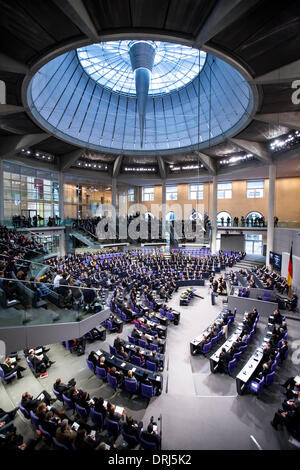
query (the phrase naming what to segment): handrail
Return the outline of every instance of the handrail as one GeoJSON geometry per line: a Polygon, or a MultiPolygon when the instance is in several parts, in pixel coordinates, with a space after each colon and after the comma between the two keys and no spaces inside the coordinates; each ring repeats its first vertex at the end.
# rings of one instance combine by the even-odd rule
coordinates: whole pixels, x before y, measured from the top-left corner
{"type": "MultiPolygon", "coordinates": [[[[43,282],[36,280],[35,281],[25,280],[18,279],[17,277],[13,278],[9,278],[3,277],[2,280],[12,281],[15,282],[19,282],[27,284],[38,284],[36,283],[43,285],[47,287],[52,286],[53,286],[54,289],[54,284],[49,282],[43,282]]],[[[102,291],[103,289],[102,287],[100,288],[93,287],[91,288],[79,285],[80,286],[72,286],[68,284],[69,285],[64,285],[61,287],[66,287],[69,289],[82,289],[87,290],[102,291]]],[[[1,285],[0,288],[1,290],[1,285]]]]}
{"type": "Polygon", "coordinates": [[[28,251],[35,253],[38,255],[41,255],[41,253],[35,250],[29,249],[25,247],[21,247],[20,245],[15,245],[14,247],[10,247],[5,244],[1,242],[0,241],[0,245],[2,245],[9,249],[13,249],[18,248],[28,251]]]}
{"type": "MultiPolygon", "coordinates": [[[[25,262],[36,264],[44,267],[48,267],[49,265],[44,264],[31,260],[21,260],[23,261],[27,261],[25,262]]],[[[7,255],[3,255],[5,254],[0,253],[0,258],[1,256],[6,257],[10,257],[7,255]]],[[[23,265],[21,266],[26,266],[24,265],[23,265]]],[[[18,261],[17,259],[16,261],[18,261]]]]}
{"type": "Polygon", "coordinates": [[[82,230],[87,233],[89,234],[98,241],[98,240],[97,236],[87,230],[83,227],[80,227],[76,226],[77,229],[82,230]]]}

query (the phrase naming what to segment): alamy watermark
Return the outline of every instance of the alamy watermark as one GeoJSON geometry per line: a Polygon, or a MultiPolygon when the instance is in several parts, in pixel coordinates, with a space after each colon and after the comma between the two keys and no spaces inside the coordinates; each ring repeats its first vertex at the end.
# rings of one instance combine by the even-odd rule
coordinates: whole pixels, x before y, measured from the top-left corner
{"type": "Polygon", "coordinates": [[[144,239],[153,240],[157,239],[161,237],[165,239],[172,238],[179,239],[183,237],[187,240],[194,240],[200,243],[203,241],[205,234],[205,220],[204,205],[198,206],[196,211],[192,204],[174,204],[166,206],[166,204],[151,204],[150,207],[143,204],[133,204],[128,209],[127,202],[120,199],[118,210],[112,205],[108,204],[103,205],[102,209],[103,217],[96,227],[96,235],[99,240],[127,239],[128,237],[134,240],[144,239]]]}
{"type": "Polygon", "coordinates": [[[293,364],[298,365],[300,364],[300,340],[294,340],[296,341],[292,341],[291,346],[292,349],[294,350],[291,357],[291,360],[293,364]]]}
{"type": "Polygon", "coordinates": [[[291,87],[296,90],[292,93],[292,95],[291,99],[293,104],[296,105],[300,104],[300,79],[293,81],[291,87]]]}

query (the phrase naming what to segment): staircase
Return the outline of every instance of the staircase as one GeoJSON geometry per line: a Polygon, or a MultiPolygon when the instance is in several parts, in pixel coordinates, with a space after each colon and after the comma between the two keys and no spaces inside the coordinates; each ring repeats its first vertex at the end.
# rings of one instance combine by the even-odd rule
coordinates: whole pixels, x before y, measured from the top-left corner
{"type": "Polygon", "coordinates": [[[101,244],[93,236],[88,234],[89,233],[82,231],[77,230],[79,229],[73,229],[69,236],[71,236],[76,238],[84,244],[94,249],[99,249],[101,248],[101,244]]]}
{"type": "Polygon", "coordinates": [[[265,258],[261,256],[262,257],[259,257],[255,255],[245,255],[247,256],[236,265],[239,269],[242,268],[252,270],[253,267],[256,266],[263,266],[265,263],[265,258]]]}

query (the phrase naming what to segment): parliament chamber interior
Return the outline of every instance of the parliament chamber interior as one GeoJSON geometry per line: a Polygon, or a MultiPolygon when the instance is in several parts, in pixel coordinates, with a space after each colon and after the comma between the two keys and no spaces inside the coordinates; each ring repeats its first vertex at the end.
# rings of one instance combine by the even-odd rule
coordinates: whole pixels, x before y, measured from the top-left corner
{"type": "Polygon", "coordinates": [[[70,455],[83,450],[120,456],[177,451],[297,451],[300,447],[300,353],[298,296],[300,289],[300,1],[270,2],[266,0],[44,0],[0,0],[0,303],[0,453],[70,455]]]}

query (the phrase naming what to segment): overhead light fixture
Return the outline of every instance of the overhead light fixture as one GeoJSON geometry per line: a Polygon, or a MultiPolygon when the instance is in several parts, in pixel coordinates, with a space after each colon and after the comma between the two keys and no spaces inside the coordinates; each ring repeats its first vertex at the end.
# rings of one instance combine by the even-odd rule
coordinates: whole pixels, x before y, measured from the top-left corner
{"type": "Polygon", "coordinates": [[[283,135],[273,140],[269,143],[269,147],[272,152],[278,152],[294,146],[300,143],[300,135],[298,130],[294,130],[296,131],[293,131],[288,134],[283,135]]]}

